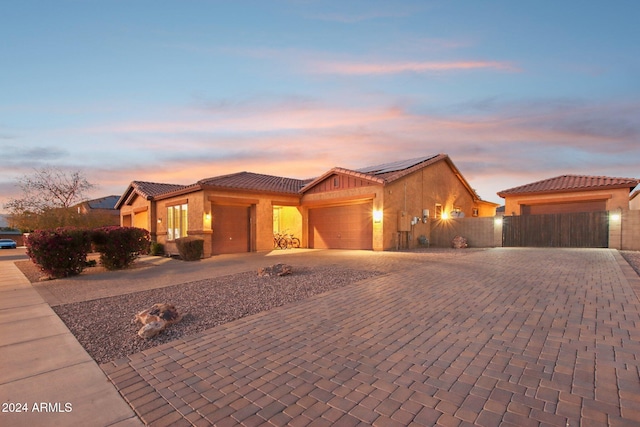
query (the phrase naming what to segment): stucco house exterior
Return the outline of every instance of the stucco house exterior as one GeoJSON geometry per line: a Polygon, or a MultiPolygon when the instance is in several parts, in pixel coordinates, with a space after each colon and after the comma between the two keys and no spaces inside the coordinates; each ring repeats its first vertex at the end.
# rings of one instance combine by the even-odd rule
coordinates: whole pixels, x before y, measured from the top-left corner
{"type": "Polygon", "coordinates": [[[636,190],[631,194],[629,204],[630,209],[635,210],[640,210],[640,190],[636,190]]]}
{"type": "Polygon", "coordinates": [[[505,199],[505,215],[527,215],[580,212],[628,210],[630,205],[630,193],[638,184],[640,180],[632,178],[624,178],[600,176],[576,175],[563,175],[508,189],[497,193],[501,197],[505,199]]]}
{"type": "Polygon", "coordinates": [[[175,253],[175,239],[187,235],[205,239],[205,258],[216,254],[272,250],[274,244],[273,233],[289,233],[299,238],[304,248],[385,250],[417,246],[417,236],[428,236],[435,221],[442,221],[448,216],[494,216],[497,204],[481,200],[446,154],[438,154],[363,168],[358,170],[336,167],[313,179],[304,180],[244,172],[203,179],[190,186],[133,181],[115,205],[120,211],[121,225],[147,228],[154,240],[164,244],[168,252],[175,253]]]}

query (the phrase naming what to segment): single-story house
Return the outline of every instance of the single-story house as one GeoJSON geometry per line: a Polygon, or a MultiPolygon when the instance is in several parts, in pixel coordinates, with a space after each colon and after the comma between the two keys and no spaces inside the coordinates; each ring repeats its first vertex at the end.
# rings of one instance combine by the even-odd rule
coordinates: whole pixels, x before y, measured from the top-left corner
{"type": "Polygon", "coordinates": [[[500,191],[496,194],[505,199],[505,214],[510,216],[579,212],[612,211],[617,209],[628,210],[630,205],[630,192],[640,183],[639,179],[599,176],[577,175],[563,175],[500,191]]]}
{"type": "Polygon", "coordinates": [[[150,231],[153,240],[164,244],[168,252],[175,253],[175,239],[189,235],[205,239],[205,257],[216,254],[272,250],[274,246],[274,233],[289,233],[300,239],[302,247],[381,250],[416,247],[418,236],[428,236],[433,222],[453,217],[493,216],[498,205],[481,199],[446,154],[439,154],[356,169],[336,167],[316,178],[304,180],[245,172],[207,178],[190,185],[178,185],[133,181],[115,205],[120,211],[121,225],[145,228],[150,231]]]}

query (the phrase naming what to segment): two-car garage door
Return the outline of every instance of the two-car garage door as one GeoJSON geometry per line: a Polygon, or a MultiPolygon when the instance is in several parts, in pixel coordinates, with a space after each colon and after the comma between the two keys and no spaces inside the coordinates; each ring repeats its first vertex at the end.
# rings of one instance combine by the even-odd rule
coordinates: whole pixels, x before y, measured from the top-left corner
{"type": "Polygon", "coordinates": [[[321,207],[309,209],[309,247],[319,249],[366,249],[371,250],[373,246],[372,201],[363,203],[339,206],[321,207]]]}

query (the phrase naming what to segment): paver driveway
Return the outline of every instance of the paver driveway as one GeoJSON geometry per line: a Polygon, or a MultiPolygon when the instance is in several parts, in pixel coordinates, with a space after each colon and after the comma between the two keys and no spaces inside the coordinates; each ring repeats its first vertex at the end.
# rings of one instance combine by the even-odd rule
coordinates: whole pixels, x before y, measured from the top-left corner
{"type": "Polygon", "coordinates": [[[420,254],[370,254],[373,261],[360,264],[385,266],[386,259],[398,264],[393,272],[313,298],[217,327],[195,336],[158,347],[103,366],[105,372],[143,420],[152,425],[366,425],[599,426],[640,425],[640,383],[638,373],[640,350],[640,306],[636,292],[640,292],[640,279],[614,250],[536,249],[510,249],[496,248],[454,257],[431,258],[420,254]]]}

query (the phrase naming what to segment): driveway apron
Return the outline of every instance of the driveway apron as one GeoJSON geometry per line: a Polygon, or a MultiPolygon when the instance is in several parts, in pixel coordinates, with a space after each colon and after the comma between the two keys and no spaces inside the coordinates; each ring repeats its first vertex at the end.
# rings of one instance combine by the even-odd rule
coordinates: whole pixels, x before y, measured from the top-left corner
{"type": "Polygon", "coordinates": [[[387,261],[396,263],[393,272],[267,312],[258,314],[100,366],[143,421],[152,426],[187,425],[330,425],[519,426],[640,425],[640,383],[638,373],[640,349],[640,278],[615,250],[495,248],[454,257],[420,258],[420,254],[406,254],[407,263],[398,262],[405,254],[370,254],[383,272],[387,261]]]}

